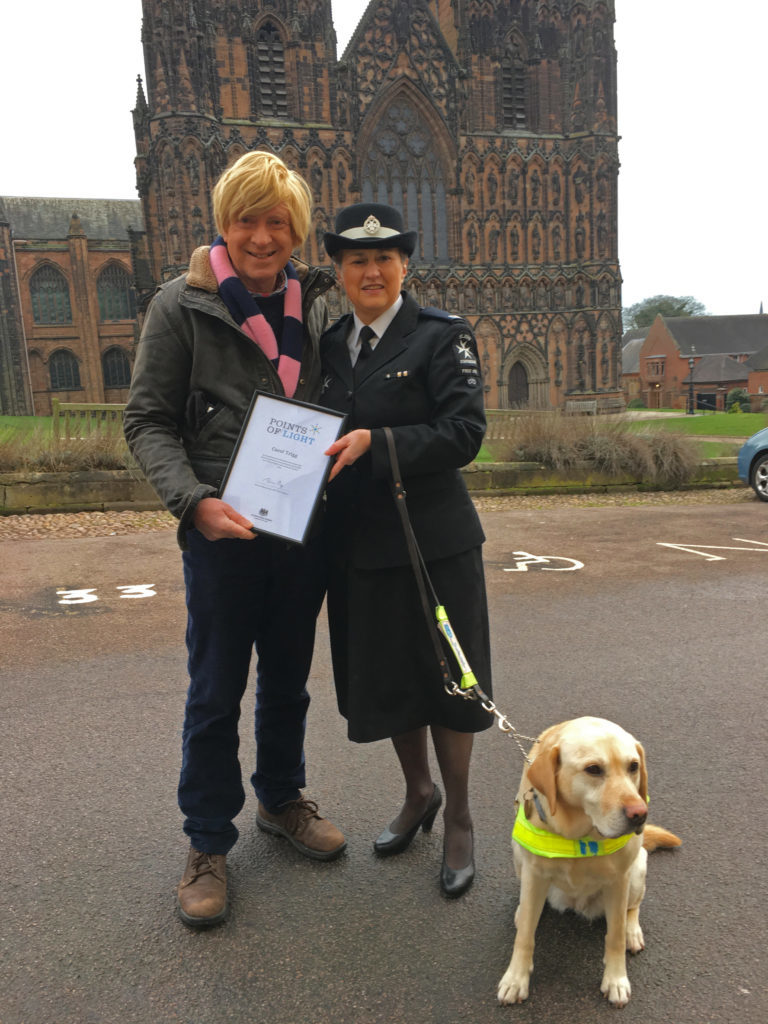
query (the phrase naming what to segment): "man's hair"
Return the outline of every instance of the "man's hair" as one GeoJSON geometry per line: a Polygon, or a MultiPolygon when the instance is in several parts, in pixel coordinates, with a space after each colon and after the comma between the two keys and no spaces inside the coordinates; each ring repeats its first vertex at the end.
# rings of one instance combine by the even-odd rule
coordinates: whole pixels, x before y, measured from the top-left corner
{"type": "Polygon", "coordinates": [[[224,171],[216,183],[212,194],[214,218],[219,233],[226,231],[233,222],[244,216],[251,216],[263,213],[282,203],[288,208],[296,247],[303,245],[309,232],[311,217],[311,191],[308,185],[298,173],[289,169],[281,159],[273,153],[262,151],[251,151],[241,156],[237,161],[224,171]]]}

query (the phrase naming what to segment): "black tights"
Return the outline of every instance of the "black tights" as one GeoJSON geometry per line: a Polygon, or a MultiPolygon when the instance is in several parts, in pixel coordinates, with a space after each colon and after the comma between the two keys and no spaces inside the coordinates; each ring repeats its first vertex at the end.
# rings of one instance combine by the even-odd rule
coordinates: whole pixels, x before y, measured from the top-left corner
{"type": "MultiPolygon", "coordinates": [[[[434,724],[430,729],[445,792],[445,803],[443,813],[445,858],[449,867],[457,870],[466,866],[472,857],[472,821],[469,807],[468,790],[469,772],[474,734],[459,732],[434,724]]],[[[427,727],[393,737],[392,741],[402,769],[406,785],[405,801],[398,815],[389,826],[394,833],[406,832],[423,813],[432,795],[434,786],[429,764],[427,745],[427,727]]]]}

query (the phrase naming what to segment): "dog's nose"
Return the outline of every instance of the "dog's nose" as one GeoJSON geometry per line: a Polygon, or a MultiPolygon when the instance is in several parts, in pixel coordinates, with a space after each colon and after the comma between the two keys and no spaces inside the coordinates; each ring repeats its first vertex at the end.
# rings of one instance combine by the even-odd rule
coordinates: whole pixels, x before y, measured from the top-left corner
{"type": "Polygon", "coordinates": [[[647,818],[647,805],[642,802],[637,802],[625,806],[624,812],[632,829],[637,832],[644,826],[647,818]]]}

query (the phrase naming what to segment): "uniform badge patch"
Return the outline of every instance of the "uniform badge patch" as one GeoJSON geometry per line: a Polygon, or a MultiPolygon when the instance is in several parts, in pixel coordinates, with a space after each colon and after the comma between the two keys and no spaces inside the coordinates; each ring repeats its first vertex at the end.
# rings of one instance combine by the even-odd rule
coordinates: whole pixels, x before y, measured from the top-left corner
{"type": "Polygon", "coordinates": [[[478,361],[473,341],[472,335],[466,332],[461,332],[454,344],[454,348],[461,368],[470,367],[477,368],[478,361]]]}

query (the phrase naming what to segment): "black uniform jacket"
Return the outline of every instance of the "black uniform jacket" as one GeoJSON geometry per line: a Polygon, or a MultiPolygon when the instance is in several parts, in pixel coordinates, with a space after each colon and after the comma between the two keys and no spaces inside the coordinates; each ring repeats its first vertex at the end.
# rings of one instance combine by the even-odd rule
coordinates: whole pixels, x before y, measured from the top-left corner
{"type": "Polygon", "coordinates": [[[448,557],[483,543],[484,537],[480,522],[459,470],[478,454],[485,431],[482,383],[475,339],[467,322],[438,309],[422,309],[406,291],[403,305],[364,365],[355,384],[347,342],[352,323],[351,315],[344,316],[322,336],[320,347],[323,382],[320,404],[349,414],[346,429],[371,428],[371,449],[327,486],[329,540],[358,568],[378,568],[408,564],[408,554],[392,491],[392,478],[383,426],[391,426],[406,492],[407,507],[422,554],[427,561],[448,557]]]}

